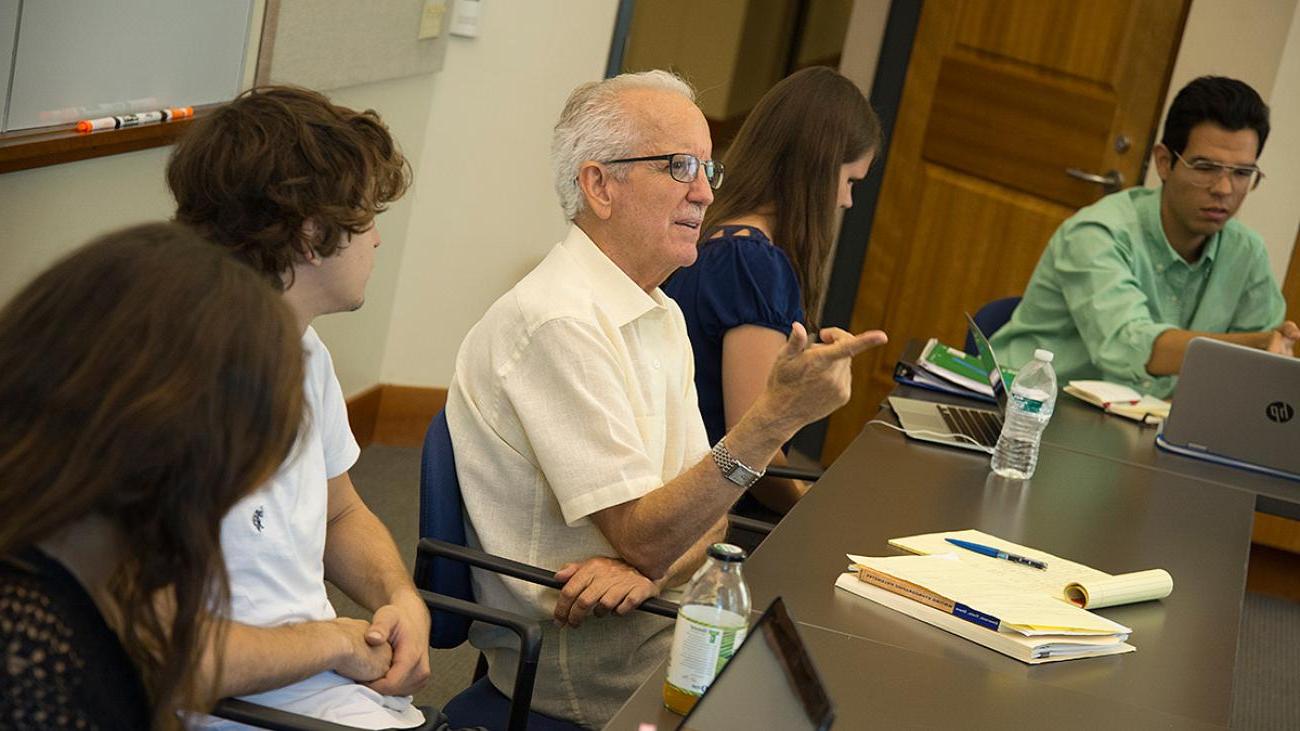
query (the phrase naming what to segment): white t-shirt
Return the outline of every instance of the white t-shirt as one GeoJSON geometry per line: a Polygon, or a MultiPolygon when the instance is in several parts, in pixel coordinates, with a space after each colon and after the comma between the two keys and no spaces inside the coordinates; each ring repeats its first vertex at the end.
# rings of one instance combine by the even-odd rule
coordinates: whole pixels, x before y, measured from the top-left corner
{"type": "MultiPolygon", "coordinates": [[[[229,574],[231,599],[230,619],[260,628],[337,617],[326,595],[323,564],[328,508],[327,480],[347,472],[361,452],[349,426],[345,402],[327,348],[310,326],[303,335],[305,420],[295,448],[271,480],[236,504],[222,521],[221,536],[223,553],[229,574]]],[[[329,671],[280,689],[245,697],[252,702],[364,728],[406,727],[423,723],[422,715],[404,698],[387,698],[334,673],[329,671]]],[[[209,718],[191,726],[206,729],[232,729],[249,727],[209,718]]]]}
{"type": "MultiPolygon", "coordinates": [[[[448,397],[447,413],[468,522],[469,541],[491,553],[551,569],[596,555],[618,555],[588,515],[640,497],[662,486],[707,455],[709,447],[695,392],[692,354],[681,310],[661,291],[644,292],[575,225],[544,261],[490,308],[462,343],[448,397]]],[[[532,706],[537,711],[599,728],[669,652],[671,621],[637,611],[622,617],[590,618],[578,629],[556,628],[550,620],[558,592],[476,570],[473,574],[478,601],[542,620],[544,636],[532,706]]],[[[506,695],[512,691],[518,642],[510,632],[475,624],[470,639],[488,654],[492,683],[506,695]]]]}

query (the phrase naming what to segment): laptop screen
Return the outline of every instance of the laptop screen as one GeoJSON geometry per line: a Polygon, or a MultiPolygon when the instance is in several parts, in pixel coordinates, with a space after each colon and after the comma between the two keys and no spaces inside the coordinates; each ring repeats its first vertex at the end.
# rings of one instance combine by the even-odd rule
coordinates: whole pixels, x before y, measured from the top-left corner
{"type": "Polygon", "coordinates": [[[1008,398],[1003,374],[987,338],[971,316],[967,312],[968,327],[973,339],[976,344],[981,365],[988,374],[989,384],[993,391],[1000,412],[1005,416],[1008,398]]]}
{"type": "Polygon", "coordinates": [[[797,731],[819,731],[829,728],[834,717],[830,701],[781,598],[777,597],[751,629],[747,638],[685,719],[681,728],[693,731],[718,731],[741,728],[776,728],[797,731]]]}

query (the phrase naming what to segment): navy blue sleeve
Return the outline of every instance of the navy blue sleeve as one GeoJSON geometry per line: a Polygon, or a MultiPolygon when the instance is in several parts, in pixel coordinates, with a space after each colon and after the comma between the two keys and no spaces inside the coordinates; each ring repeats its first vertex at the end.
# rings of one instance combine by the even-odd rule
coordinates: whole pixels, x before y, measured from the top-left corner
{"type": "Polygon", "coordinates": [[[708,241],[700,250],[698,290],[700,325],[717,338],[734,328],[743,325],[756,325],[772,329],[788,335],[793,322],[804,320],[800,290],[794,270],[784,252],[768,242],[747,237],[737,237],[708,241]]]}

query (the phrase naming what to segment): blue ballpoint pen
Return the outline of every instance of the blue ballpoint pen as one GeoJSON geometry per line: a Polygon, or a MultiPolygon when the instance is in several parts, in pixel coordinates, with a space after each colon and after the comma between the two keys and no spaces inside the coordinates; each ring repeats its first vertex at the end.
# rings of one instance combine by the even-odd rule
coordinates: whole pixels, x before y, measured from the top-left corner
{"type": "Polygon", "coordinates": [[[1023,564],[1044,571],[1048,566],[1045,562],[1004,551],[994,547],[953,538],[944,539],[951,544],[984,555],[1023,564]]]}

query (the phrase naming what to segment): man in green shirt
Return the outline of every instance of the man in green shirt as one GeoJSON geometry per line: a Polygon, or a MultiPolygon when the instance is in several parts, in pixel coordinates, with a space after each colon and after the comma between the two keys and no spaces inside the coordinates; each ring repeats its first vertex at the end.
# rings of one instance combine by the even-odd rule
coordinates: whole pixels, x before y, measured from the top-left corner
{"type": "Polygon", "coordinates": [[[1200,335],[1292,356],[1300,331],[1295,322],[1284,321],[1285,305],[1260,236],[1232,217],[1263,176],[1255,164],[1269,132],[1268,109],[1256,92],[1241,81],[1219,77],[1201,77],[1181,89],[1171,106],[1161,141],[1154,149],[1154,160],[1163,185],[1158,189],[1135,188],[1111,194],[1066,220],[1051,238],[1010,321],[991,338],[992,347],[1006,364],[1018,368],[1030,360],[1036,347],[1053,351],[1059,380],[1097,379],[1126,384],[1144,393],[1166,398],[1172,393],[1187,343],[1200,335]]]}

